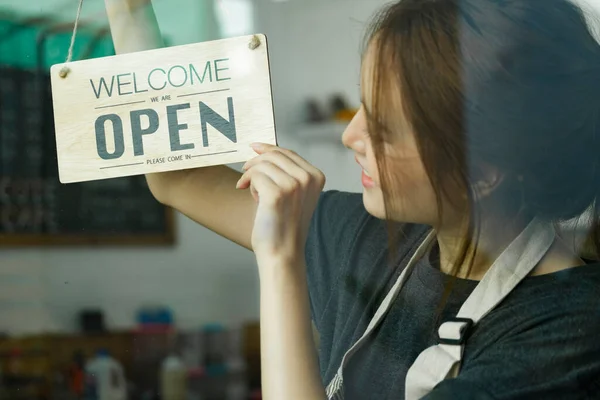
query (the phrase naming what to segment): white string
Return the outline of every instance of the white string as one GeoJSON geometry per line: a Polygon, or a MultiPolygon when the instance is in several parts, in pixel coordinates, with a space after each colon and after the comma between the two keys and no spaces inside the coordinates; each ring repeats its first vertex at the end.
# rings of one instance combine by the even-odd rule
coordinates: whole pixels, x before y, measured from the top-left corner
{"type": "MultiPolygon", "coordinates": [[[[83,0],[79,0],[77,12],[72,35],[65,64],[67,64],[71,62],[73,54],[74,44],[77,32],[78,25],[80,18],[82,8],[83,0]]],[[[67,76],[70,70],[66,65],[60,70],[60,75],[63,79],[67,76]]]]}

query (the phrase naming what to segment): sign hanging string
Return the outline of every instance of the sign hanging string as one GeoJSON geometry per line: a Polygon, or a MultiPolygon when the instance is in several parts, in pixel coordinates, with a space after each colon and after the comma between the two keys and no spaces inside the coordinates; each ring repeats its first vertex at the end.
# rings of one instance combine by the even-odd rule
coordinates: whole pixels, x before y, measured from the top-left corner
{"type": "MultiPolygon", "coordinates": [[[[77,12],[72,35],[65,64],[67,64],[71,62],[73,54],[74,44],[77,32],[78,25],[80,18],[82,8],[83,0],[79,0],[77,12]]],[[[62,79],[66,77],[70,71],[69,67],[66,65],[59,71],[59,75],[62,79]]]]}

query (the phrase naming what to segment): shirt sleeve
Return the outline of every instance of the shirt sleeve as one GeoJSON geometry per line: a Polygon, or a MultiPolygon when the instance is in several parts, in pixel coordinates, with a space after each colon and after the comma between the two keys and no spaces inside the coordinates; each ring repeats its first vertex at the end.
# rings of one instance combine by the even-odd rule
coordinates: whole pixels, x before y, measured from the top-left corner
{"type": "Polygon", "coordinates": [[[470,360],[465,352],[465,364],[456,378],[446,380],[437,385],[424,399],[428,400],[463,399],[578,399],[596,398],[600,392],[600,341],[597,336],[600,331],[600,304],[597,300],[578,305],[574,311],[567,306],[554,308],[553,312],[541,313],[526,326],[513,326],[508,329],[515,333],[506,335],[487,348],[480,349],[470,360]]]}
{"type": "Polygon", "coordinates": [[[335,292],[341,265],[343,265],[344,257],[348,254],[360,225],[368,215],[362,201],[362,194],[336,191],[324,191],[321,195],[311,221],[305,249],[307,269],[307,277],[312,317],[317,329],[320,330],[320,321],[331,295],[335,292]]]}

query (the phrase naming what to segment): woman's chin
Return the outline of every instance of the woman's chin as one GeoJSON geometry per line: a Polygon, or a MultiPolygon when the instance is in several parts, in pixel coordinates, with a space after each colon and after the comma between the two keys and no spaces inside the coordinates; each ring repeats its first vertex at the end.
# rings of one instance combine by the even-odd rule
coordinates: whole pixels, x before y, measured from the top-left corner
{"type": "Polygon", "coordinates": [[[377,218],[381,219],[385,219],[386,215],[384,202],[381,193],[376,194],[371,192],[368,190],[363,190],[363,203],[367,212],[371,215],[377,218]]]}

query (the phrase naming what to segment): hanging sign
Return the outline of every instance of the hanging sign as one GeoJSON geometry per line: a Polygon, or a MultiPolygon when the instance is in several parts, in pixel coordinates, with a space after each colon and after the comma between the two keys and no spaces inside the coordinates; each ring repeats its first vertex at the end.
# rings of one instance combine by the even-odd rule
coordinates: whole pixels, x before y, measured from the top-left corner
{"type": "Polygon", "coordinates": [[[267,43],[265,35],[253,35],[228,39],[131,53],[52,66],[51,77],[59,175],[62,184],[247,161],[257,154],[248,146],[253,142],[276,143],[267,43]]]}

